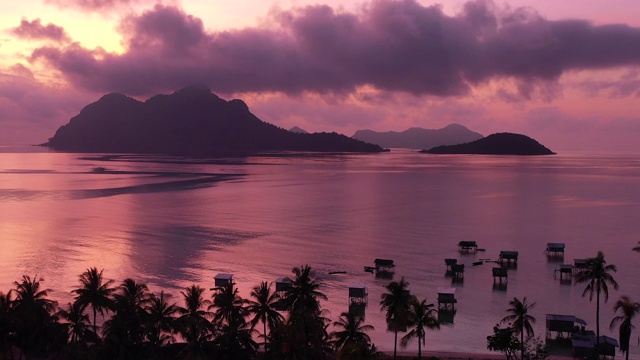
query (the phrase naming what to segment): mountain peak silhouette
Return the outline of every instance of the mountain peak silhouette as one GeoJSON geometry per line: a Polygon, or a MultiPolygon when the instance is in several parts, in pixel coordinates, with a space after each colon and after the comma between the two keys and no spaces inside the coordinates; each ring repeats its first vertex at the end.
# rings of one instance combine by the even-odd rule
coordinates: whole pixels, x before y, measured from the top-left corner
{"type": "Polygon", "coordinates": [[[205,85],[197,84],[179,90],[170,95],[156,95],[144,102],[117,93],[107,94],[94,103],[88,105],[67,124],[60,127],[45,145],[59,151],[82,152],[150,153],[197,156],[242,156],[268,151],[364,152],[378,152],[385,151],[381,147],[353,139],[336,133],[296,134],[262,121],[250,112],[246,103],[239,99],[227,101],[220,98],[205,85]]]}

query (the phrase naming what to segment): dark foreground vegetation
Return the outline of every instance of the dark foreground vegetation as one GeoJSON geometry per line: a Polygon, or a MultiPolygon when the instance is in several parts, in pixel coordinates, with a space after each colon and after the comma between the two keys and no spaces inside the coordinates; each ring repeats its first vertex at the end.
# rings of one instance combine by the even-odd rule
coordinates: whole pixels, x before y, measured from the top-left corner
{"type": "MultiPolygon", "coordinates": [[[[74,302],[60,306],[48,297],[51,290],[42,288],[42,278],[26,276],[14,283],[14,288],[6,293],[0,293],[0,359],[291,359],[372,359],[381,358],[366,332],[374,329],[364,323],[364,319],[355,313],[345,312],[333,323],[327,316],[320,303],[327,298],[321,291],[322,284],[314,275],[309,265],[293,269],[294,278],[286,291],[275,292],[271,283],[264,282],[254,287],[248,300],[241,298],[233,282],[215,288],[212,297],[205,296],[205,289],[195,284],[180,292],[180,299],[176,300],[164,292],[152,293],[145,284],[129,279],[116,286],[113,281],[104,279],[102,270],[90,268],[79,276],[79,286],[73,290],[74,302]]],[[[380,307],[387,312],[389,321],[402,317],[402,326],[413,328],[402,340],[404,345],[415,338],[424,342],[424,328],[437,326],[433,308],[402,291],[407,284],[403,279],[398,287],[395,281],[388,286],[391,292],[384,297],[380,307]]]]}
{"type": "MultiPolygon", "coordinates": [[[[72,291],[75,301],[62,306],[47,297],[52,290],[42,288],[42,278],[24,276],[6,293],[0,292],[0,359],[320,359],[383,359],[388,357],[378,352],[367,334],[373,327],[366,324],[357,311],[344,312],[332,323],[320,303],[327,298],[322,292],[322,282],[317,279],[308,265],[292,269],[294,278],[286,290],[276,292],[270,283],[263,282],[253,288],[249,299],[241,298],[233,282],[215,288],[211,297],[205,296],[205,289],[196,285],[185,288],[176,300],[164,292],[152,293],[145,284],[128,278],[118,285],[104,278],[102,270],[90,268],[79,276],[79,286],[72,291]]],[[[402,279],[388,283],[380,301],[380,309],[385,313],[388,327],[394,337],[394,360],[397,352],[398,332],[404,333],[399,344],[404,347],[414,340],[418,341],[418,359],[422,359],[422,347],[426,342],[426,330],[439,328],[435,306],[409,293],[409,283],[402,279]]],[[[495,327],[493,336],[487,336],[487,349],[504,353],[509,358],[545,359],[549,355],[542,342],[534,336],[531,325],[536,319],[529,313],[536,303],[528,303],[526,297],[521,300],[515,298],[509,303],[508,314],[501,322],[510,324],[505,328],[495,327]]],[[[588,268],[576,276],[575,284],[587,284],[582,295],[596,300],[596,331],[599,336],[600,297],[608,298],[608,285],[619,288],[612,275],[616,270],[615,265],[607,265],[600,251],[596,257],[588,259],[588,268]]],[[[640,312],[640,304],[623,295],[613,308],[617,315],[609,326],[619,326],[621,349],[628,353],[633,318],[640,312]]]]}

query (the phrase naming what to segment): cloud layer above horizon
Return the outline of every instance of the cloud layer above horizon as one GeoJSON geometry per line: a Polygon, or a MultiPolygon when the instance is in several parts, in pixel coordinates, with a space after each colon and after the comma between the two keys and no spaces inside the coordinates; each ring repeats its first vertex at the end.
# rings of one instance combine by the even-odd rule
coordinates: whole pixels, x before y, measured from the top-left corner
{"type": "Polygon", "coordinates": [[[287,8],[273,7],[256,25],[213,31],[203,18],[187,12],[177,1],[133,0],[44,0],[44,4],[67,11],[101,15],[112,22],[122,45],[118,50],[86,46],[64,24],[38,17],[24,18],[4,30],[5,40],[28,44],[17,57],[6,55],[0,42],[0,77],[0,104],[6,111],[0,118],[1,125],[26,136],[38,129],[49,133],[103,93],[118,92],[140,98],[175,90],[193,83],[204,83],[218,94],[247,98],[254,114],[284,127],[295,125],[314,129],[352,131],[356,129],[399,130],[433,121],[435,127],[457,121],[477,131],[523,131],[562,141],[559,132],[598,133],[598,140],[609,134],[640,134],[638,99],[640,95],[640,28],[625,24],[603,23],[577,19],[548,19],[530,7],[513,7],[488,0],[472,0],[462,4],[455,12],[445,12],[444,6],[426,4],[417,0],[373,0],[348,9],[338,6],[312,5],[287,8]]]}
{"type": "MultiPolygon", "coordinates": [[[[64,46],[49,45],[34,49],[29,61],[44,61],[62,73],[68,81],[91,91],[120,91],[135,95],[142,95],[195,82],[206,82],[215,91],[223,93],[256,92],[281,92],[286,94],[352,92],[361,86],[372,86],[379,90],[405,92],[418,95],[459,96],[467,94],[471,88],[497,78],[511,78],[527,84],[557,80],[563,73],[574,70],[600,69],[640,65],[640,29],[621,24],[595,26],[584,20],[546,20],[530,8],[499,9],[490,1],[469,1],[464,6],[462,12],[453,16],[446,15],[438,5],[424,6],[414,1],[376,0],[363,7],[359,13],[340,12],[326,5],[310,6],[289,10],[273,11],[270,26],[208,33],[200,19],[173,6],[156,5],[153,9],[125,18],[118,27],[124,41],[125,52],[119,54],[85,48],[75,42],[64,46]]],[[[53,37],[52,31],[33,30],[40,20],[23,23],[15,32],[53,37]]],[[[520,95],[529,97],[528,87],[522,86],[520,95]]]]}

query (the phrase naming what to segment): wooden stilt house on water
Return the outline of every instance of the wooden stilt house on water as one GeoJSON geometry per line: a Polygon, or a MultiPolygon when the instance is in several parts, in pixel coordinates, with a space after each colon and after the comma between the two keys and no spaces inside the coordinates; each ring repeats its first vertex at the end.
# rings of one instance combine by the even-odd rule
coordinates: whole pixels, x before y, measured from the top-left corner
{"type": "Polygon", "coordinates": [[[456,288],[448,288],[440,287],[437,289],[438,299],[438,311],[455,311],[455,305],[457,301],[455,297],[456,288]]]}
{"type": "MultiPolygon", "coordinates": [[[[583,358],[590,359],[594,357],[595,353],[595,348],[598,342],[594,331],[584,329],[587,324],[584,320],[571,315],[546,314],[546,340],[561,339],[571,339],[571,349],[574,358],[583,358]]],[[[614,358],[616,349],[619,345],[616,339],[605,336],[600,336],[600,340],[599,355],[614,358]]]]}
{"type": "Polygon", "coordinates": [[[233,283],[233,274],[222,273],[218,273],[214,278],[214,284],[216,288],[225,286],[229,285],[233,283]]]}
{"type": "Polygon", "coordinates": [[[578,272],[586,270],[588,265],[587,263],[587,259],[574,259],[574,272],[578,272]]]}
{"type": "Polygon", "coordinates": [[[518,260],[518,251],[500,251],[498,262],[499,263],[504,266],[509,266],[513,264],[513,266],[517,266],[518,260]]]}
{"type": "Polygon", "coordinates": [[[574,266],[570,264],[561,264],[559,269],[554,270],[554,279],[556,278],[556,274],[559,273],[559,278],[561,282],[564,282],[571,281],[574,269],[574,266]]]}
{"type": "Polygon", "coordinates": [[[394,261],[390,259],[385,259],[375,258],[374,263],[376,271],[394,271],[395,267],[394,261]]]}
{"type": "Polygon", "coordinates": [[[448,288],[440,287],[437,289],[438,297],[438,322],[441,324],[453,324],[456,311],[455,306],[457,302],[455,298],[455,288],[448,288]]]}
{"type": "Polygon", "coordinates": [[[293,283],[293,280],[287,277],[280,277],[275,280],[275,292],[282,294],[290,289],[293,283]]]}
{"type": "Polygon", "coordinates": [[[494,267],[492,268],[492,272],[494,283],[495,283],[497,278],[499,281],[499,283],[502,283],[502,279],[504,278],[506,283],[508,279],[508,271],[506,268],[498,267],[494,267]]]}
{"type": "Polygon", "coordinates": [[[476,252],[478,248],[477,242],[475,241],[460,241],[458,245],[459,247],[459,251],[462,252],[476,252]]]}
{"type": "Polygon", "coordinates": [[[392,279],[395,271],[395,266],[394,261],[390,259],[386,259],[376,258],[374,261],[375,270],[376,274],[376,278],[392,279]]]}
{"type": "Polygon", "coordinates": [[[464,264],[453,264],[451,267],[452,271],[451,269],[452,280],[455,282],[459,282],[463,281],[464,277],[464,271],[465,267],[464,264]]]}
{"type": "MultiPolygon", "coordinates": [[[[598,343],[596,336],[592,334],[592,335],[583,336],[579,335],[572,338],[572,352],[574,358],[593,359],[595,356],[595,349],[598,343]]],[[[608,357],[615,358],[616,348],[619,347],[618,342],[616,339],[606,336],[601,335],[599,339],[599,347],[598,354],[602,357],[608,357]]]]}
{"type": "Polygon", "coordinates": [[[368,291],[366,285],[363,283],[353,283],[349,285],[348,293],[349,295],[349,303],[357,303],[366,305],[368,300],[368,291]]]}
{"type": "Polygon", "coordinates": [[[366,285],[363,283],[353,283],[349,285],[348,291],[349,299],[349,313],[362,317],[366,316],[365,315],[365,311],[368,301],[368,291],[366,285]]]}
{"type": "Polygon", "coordinates": [[[586,321],[583,320],[572,315],[546,314],[546,339],[559,338],[570,338],[574,334],[583,334],[585,331],[586,321]]]}
{"type": "Polygon", "coordinates": [[[445,264],[447,268],[446,270],[447,272],[451,272],[452,270],[452,266],[457,264],[457,259],[453,258],[446,258],[445,260],[445,264]]]}
{"type": "Polygon", "coordinates": [[[545,254],[549,257],[564,257],[565,247],[565,243],[547,243],[547,247],[545,251],[545,254]]]}

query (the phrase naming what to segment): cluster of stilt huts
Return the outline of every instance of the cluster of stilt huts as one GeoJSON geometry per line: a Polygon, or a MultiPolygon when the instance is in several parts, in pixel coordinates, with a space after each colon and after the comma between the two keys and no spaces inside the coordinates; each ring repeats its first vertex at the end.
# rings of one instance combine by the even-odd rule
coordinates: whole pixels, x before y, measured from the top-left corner
{"type": "MultiPolygon", "coordinates": [[[[573,315],[546,314],[546,340],[560,346],[570,346],[574,357],[585,358],[593,358],[595,347],[598,342],[594,331],[586,329],[587,322],[573,315]]],[[[457,298],[455,284],[464,282],[465,265],[455,258],[445,258],[446,269],[445,276],[451,278],[452,287],[441,287],[437,288],[438,319],[441,324],[453,324],[456,311],[457,298]]],[[[507,250],[500,251],[497,259],[481,258],[470,265],[474,267],[488,263],[492,264],[493,289],[497,291],[506,291],[508,283],[509,271],[517,271],[519,251],[507,250]]],[[[544,252],[550,261],[560,262],[559,266],[554,272],[554,278],[565,284],[571,284],[573,276],[578,272],[586,270],[587,259],[574,259],[573,264],[564,264],[565,243],[548,243],[544,252]]],[[[348,288],[349,312],[364,317],[368,301],[368,293],[367,286],[363,283],[351,283],[348,288]]],[[[379,258],[374,260],[373,266],[364,266],[364,271],[375,274],[376,278],[383,279],[393,279],[395,271],[395,264],[393,260],[379,258]]],[[[605,336],[600,336],[600,349],[598,353],[602,356],[615,357],[615,351],[618,344],[616,339],[605,336]]],[[[461,255],[474,254],[487,251],[483,248],[479,248],[475,241],[460,241],[458,247],[461,255]]],[[[275,291],[281,293],[286,292],[294,281],[287,277],[282,277],[275,280],[275,291]]],[[[214,277],[215,287],[225,286],[233,282],[233,274],[220,273],[214,277]]],[[[343,271],[329,273],[345,273],[343,271]]],[[[405,291],[410,292],[409,288],[405,291]]]]}
{"type": "MultiPolygon", "coordinates": [[[[615,349],[619,346],[617,340],[603,335],[597,342],[595,331],[586,329],[587,322],[572,315],[546,314],[546,340],[558,347],[570,346],[573,357],[590,358],[594,356],[596,344],[600,344],[599,354],[602,356],[615,357],[615,349]]],[[[497,260],[492,260],[488,258],[483,258],[473,262],[471,266],[478,266],[487,263],[495,264],[492,268],[493,288],[498,291],[506,291],[508,282],[509,271],[515,271],[518,266],[518,251],[508,250],[499,252],[497,260]]],[[[587,266],[587,259],[574,259],[573,264],[564,263],[565,243],[548,243],[544,253],[550,261],[558,262],[559,266],[554,272],[554,279],[558,279],[563,284],[572,284],[573,277],[579,272],[586,270],[587,266]]],[[[445,276],[450,277],[453,284],[464,281],[465,264],[459,263],[457,258],[445,258],[446,271],[445,276]]],[[[457,302],[455,298],[455,288],[439,289],[439,298],[446,299],[447,303],[438,307],[442,310],[456,312],[453,305],[457,302]]],[[[486,252],[484,248],[479,248],[475,241],[461,241],[458,245],[460,254],[486,252]]]]}

